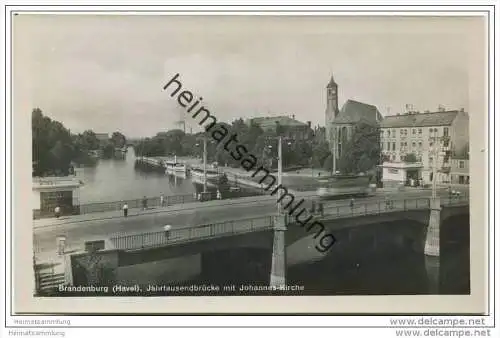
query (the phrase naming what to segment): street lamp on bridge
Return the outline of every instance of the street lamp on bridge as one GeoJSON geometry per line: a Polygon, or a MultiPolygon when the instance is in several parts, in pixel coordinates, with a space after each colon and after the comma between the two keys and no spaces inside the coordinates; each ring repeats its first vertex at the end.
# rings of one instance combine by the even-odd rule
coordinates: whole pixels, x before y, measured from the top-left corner
{"type": "MultiPolygon", "coordinates": [[[[282,150],[282,136],[278,136],[277,138],[278,142],[278,159],[277,157],[278,163],[278,185],[279,187],[282,183],[282,173],[283,169],[282,165],[283,161],[282,150]]],[[[282,203],[278,202],[278,215],[281,215],[282,211],[281,208],[281,204],[282,203]]],[[[273,149],[273,145],[268,145],[267,148],[269,149],[273,149]]],[[[293,143],[288,140],[287,141],[287,145],[289,146],[293,143]]],[[[272,137],[269,139],[276,139],[276,137],[272,137]]],[[[277,195],[278,199],[281,197],[277,195]]]]}

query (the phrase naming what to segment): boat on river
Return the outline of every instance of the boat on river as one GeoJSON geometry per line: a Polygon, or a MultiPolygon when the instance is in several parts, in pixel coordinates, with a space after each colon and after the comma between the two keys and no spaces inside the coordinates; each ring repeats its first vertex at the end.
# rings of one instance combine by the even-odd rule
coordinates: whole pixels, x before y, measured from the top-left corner
{"type": "Polygon", "coordinates": [[[165,161],[165,172],[168,174],[172,174],[177,173],[186,174],[187,172],[187,168],[186,164],[178,162],[176,157],[175,155],[174,161],[165,161]]]}
{"type": "Polygon", "coordinates": [[[182,163],[166,162],[166,173],[170,174],[179,173],[184,173],[184,175],[187,171],[187,167],[186,165],[182,163]]]}
{"type": "MultiPolygon", "coordinates": [[[[205,178],[205,174],[203,168],[193,167],[190,170],[190,172],[191,178],[193,182],[201,184],[204,184],[205,178]]],[[[211,168],[207,168],[206,170],[206,174],[207,184],[210,183],[216,184],[219,180],[223,175],[223,174],[216,169],[211,168]]]]}

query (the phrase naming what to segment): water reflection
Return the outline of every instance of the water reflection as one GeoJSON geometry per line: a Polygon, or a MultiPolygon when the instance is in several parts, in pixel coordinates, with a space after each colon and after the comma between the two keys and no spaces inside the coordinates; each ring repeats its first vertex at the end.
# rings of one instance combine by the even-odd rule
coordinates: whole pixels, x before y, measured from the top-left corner
{"type": "Polygon", "coordinates": [[[114,201],[120,200],[141,198],[145,196],[151,197],[158,196],[162,193],[165,195],[172,195],[191,194],[195,192],[195,188],[189,179],[175,178],[173,179],[163,173],[153,172],[145,172],[135,169],[135,163],[136,157],[133,149],[131,146],[123,159],[101,159],[95,167],[88,167],[83,169],[82,180],[84,184],[80,191],[80,204],[90,203],[114,201]]]}
{"type": "MultiPolygon", "coordinates": [[[[132,147],[130,147],[124,157],[120,159],[100,159],[95,167],[88,167],[83,169],[81,180],[85,183],[80,192],[80,204],[117,201],[133,199],[139,199],[144,196],[151,197],[159,196],[163,193],[165,196],[174,195],[186,195],[203,192],[203,184],[194,183],[190,177],[183,173],[166,174],[162,172],[154,171],[147,171],[136,168],[136,159],[134,151],[132,147]]],[[[260,193],[255,191],[246,189],[233,189],[222,192],[222,199],[246,196],[251,196],[260,193]]],[[[216,195],[217,187],[209,185],[207,190],[216,195]]]]}

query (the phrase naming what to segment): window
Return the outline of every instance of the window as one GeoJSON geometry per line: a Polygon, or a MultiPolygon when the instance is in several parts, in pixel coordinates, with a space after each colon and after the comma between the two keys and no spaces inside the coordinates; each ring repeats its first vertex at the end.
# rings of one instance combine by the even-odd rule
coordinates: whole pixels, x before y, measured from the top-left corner
{"type": "Polygon", "coordinates": [[[418,148],[421,149],[422,149],[422,142],[419,142],[418,144],[418,148]]]}
{"type": "Polygon", "coordinates": [[[412,129],[412,134],[415,135],[416,133],[416,129],[412,129]]]}
{"type": "Polygon", "coordinates": [[[390,142],[387,142],[387,149],[389,152],[390,148],[390,142]]]}
{"type": "Polygon", "coordinates": [[[459,168],[463,169],[465,166],[465,162],[463,161],[459,161],[459,168]]]}
{"type": "Polygon", "coordinates": [[[389,136],[390,138],[390,130],[387,130],[387,134],[386,132],[388,138],[389,136]]]}
{"type": "Polygon", "coordinates": [[[400,134],[403,135],[404,131],[403,129],[400,129],[400,134]]]}
{"type": "Polygon", "coordinates": [[[395,151],[396,149],[396,144],[394,141],[392,145],[392,150],[395,151]]]}
{"type": "Polygon", "coordinates": [[[404,144],[402,141],[400,144],[400,148],[401,150],[404,149],[404,144]]]}
{"type": "Polygon", "coordinates": [[[381,150],[384,150],[384,144],[385,143],[381,142],[381,150]]]}
{"type": "Polygon", "coordinates": [[[419,128],[418,130],[418,134],[421,135],[422,133],[422,128],[419,128]]]}
{"type": "Polygon", "coordinates": [[[449,129],[450,128],[447,127],[443,128],[443,136],[449,136],[449,129]]]}
{"type": "Polygon", "coordinates": [[[408,135],[408,131],[406,128],[404,131],[404,135],[407,136],[408,135]]]}

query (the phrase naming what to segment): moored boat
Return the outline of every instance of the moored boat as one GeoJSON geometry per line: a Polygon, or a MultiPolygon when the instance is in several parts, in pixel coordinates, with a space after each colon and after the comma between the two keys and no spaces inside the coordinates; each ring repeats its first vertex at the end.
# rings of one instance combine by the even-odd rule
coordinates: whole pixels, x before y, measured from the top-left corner
{"type": "MultiPolygon", "coordinates": [[[[203,168],[200,168],[194,167],[190,169],[190,174],[193,181],[194,182],[203,184],[205,180],[205,174],[203,168]]],[[[207,167],[206,171],[206,175],[207,183],[212,182],[214,183],[218,181],[218,180],[222,175],[218,170],[214,169],[208,169],[207,167]]]]}

